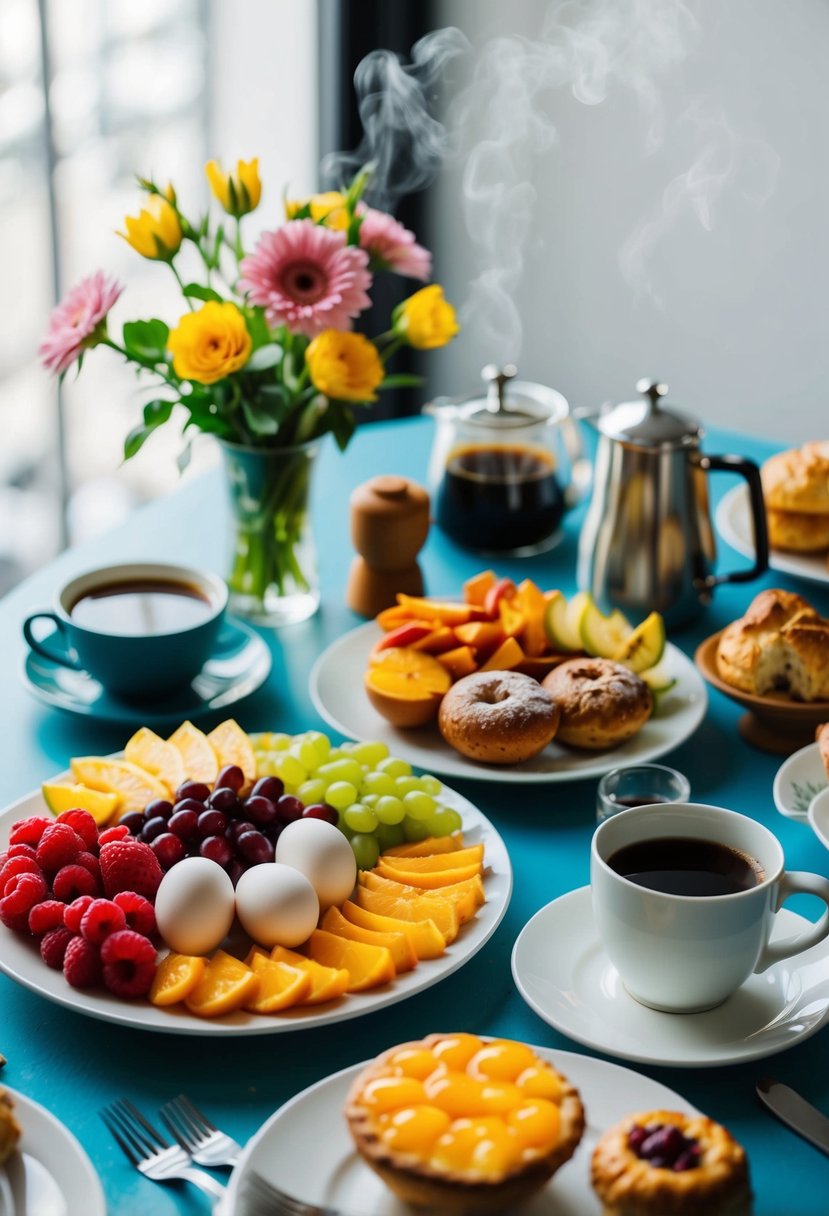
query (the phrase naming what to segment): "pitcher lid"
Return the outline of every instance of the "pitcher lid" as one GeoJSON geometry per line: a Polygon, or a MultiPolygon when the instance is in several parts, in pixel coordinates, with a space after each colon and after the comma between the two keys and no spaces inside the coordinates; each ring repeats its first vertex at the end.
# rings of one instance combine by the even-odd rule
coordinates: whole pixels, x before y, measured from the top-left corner
{"type": "Polygon", "coordinates": [[[478,393],[463,397],[438,398],[424,407],[426,412],[437,415],[445,411],[466,422],[481,426],[518,427],[539,423],[560,421],[569,414],[569,404],[561,393],[546,385],[515,379],[518,370],[514,365],[508,364],[502,367],[491,365],[484,367],[481,374],[488,387],[485,396],[478,393]]]}
{"type": "Polygon", "coordinates": [[[600,415],[596,424],[601,433],[613,439],[645,446],[680,446],[697,438],[701,433],[701,425],[697,419],[676,410],[662,402],[668,391],[667,384],[647,378],[637,381],[636,390],[643,395],[641,400],[619,403],[600,415]]]}

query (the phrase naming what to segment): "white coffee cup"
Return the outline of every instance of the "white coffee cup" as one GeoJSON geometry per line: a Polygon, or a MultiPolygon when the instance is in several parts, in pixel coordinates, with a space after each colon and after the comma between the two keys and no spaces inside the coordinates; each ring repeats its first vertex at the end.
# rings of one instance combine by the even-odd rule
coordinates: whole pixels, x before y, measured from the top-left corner
{"type": "Polygon", "coordinates": [[[760,973],[778,961],[800,953],[829,936],[829,880],[813,873],[785,871],[782,847],[776,837],[757,821],[724,808],[701,804],[672,804],[663,808],[657,805],[630,809],[604,821],[594,833],[591,848],[591,884],[594,919],[601,943],[631,996],[644,1005],[667,1012],[693,1012],[716,1007],[738,989],[752,973],[760,973]],[[607,863],[619,849],[640,842],[670,838],[696,839],[717,843],[760,863],[757,884],[734,893],[711,895],[678,895],[644,887],[617,872],[607,863]],[[816,894],[828,907],[818,922],[800,935],[769,944],[776,913],[787,898],[796,893],[816,894]]]}

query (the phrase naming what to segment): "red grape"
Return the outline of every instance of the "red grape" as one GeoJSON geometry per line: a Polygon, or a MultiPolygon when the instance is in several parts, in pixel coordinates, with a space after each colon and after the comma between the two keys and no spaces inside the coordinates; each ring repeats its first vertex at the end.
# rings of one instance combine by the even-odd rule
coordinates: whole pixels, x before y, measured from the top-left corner
{"type": "Polygon", "coordinates": [[[223,867],[227,867],[233,859],[233,852],[229,841],[223,836],[209,836],[201,841],[199,848],[200,855],[216,862],[223,867]]]}
{"type": "Polygon", "coordinates": [[[205,783],[186,780],[177,789],[175,795],[177,802],[186,799],[194,799],[200,803],[204,803],[210,794],[210,789],[205,783]]]}
{"type": "Polygon", "coordinates": [[[167,826],[170,831],[185,842],[193,842],[199,838],[197,813],[192,810],[186,809],[175,812],[171,817],[167,826]]]}
{"type": "Polygon", "coordinates": [[[205,809],[205,804],[199,800],[191,798],[186,798],[176,802],[173,808],[173,814],[185,810],[192,811],[197,815],[201,814],[205,809]]]}
{"type": "Polygon", "coordinates": [[[246,867],[241,861],[234,859],[230,864],[228,871],[230,877],[233,885],[236,886],[240,877],[245,871],[246,867]]]}
{"type": "Polygon", "coordinates": [[[145,820],[143,814],[137,811],[131,811],[124,815],[118,822],[127,827],[130,832],[133,836],[137,836],[143,829],[145,820]]]}
{"type": "Polygon", "coordinates": [[[173,806],[167,799],[156,799],[147,804],[143,812],[145,820],[149,820],[158,817],[168,821],[173,811],[173,806]]]}
{"type": "Polygon", "coordinates": [[[171,832],[164,832],[151,841],[151,847],[162,868],[166,871],[186,856],[186,850],[183,841],[176,835],[171,832]]]}
{"type": "Polygon", "coordinates": [[[244,785],[245,780],[243,771],[239,766],[231,764],[223,767],[218,774],[214,787],[214,792],[220,788],[226,787],[238,793],[244,785]]]}
{"type": "Polygon", "coordinates": [[[145,821],[143,827],[141,834],[141,840],[149,843],[162,833],[167,833],[168,828],[166,820],[158,816],[145,821]]]}
{"type": "Polygon", "coordinates": [[[278,815],[277,806],[273,801],[261,795],[253,795],[247,799],[244,805],[244,813],[257,825],[267,825],[275,821],[278,815]]]}
{"type": "Polygon", "coordinates": [[[207,805],[212,808],[225,813],[233,814],[238,810],[239,804],[236,791],[229,787],[217,787],[208,798],[207,805]]]}
{"type": "Polygon", "coordinates": [[[235,842],[243,833],[256,830],[256,825],[249,821],[245,820],[236,820],[230,823],[226,831],[227,836],[235,842]]]}
{"type": "Polygon", "coordinates": [[[203,839],[212,836],[216,836],[223,835],[227,829],[228,823],[227,817],[221,811],[209,809],[203,811],[198,817],[198,833],[203,839]]]}
{"type": "Polygon", "coordinates": [[[276,810],[279,821],[283,824],[286,825],[302,817],[304,805],[300,799],[292,795],[284,795],[278,799],[276,806],[276,810]]]}
{"type": "Polygon", "coordinates": [[[281,779],[275,776],[265,776],[256,781],[251,792],[255,796],[261,796],[275,802],[281,797],[284,792],[284,784],[281,779]]]}
{"type": "Polygon", "coordinates": [[[274,857],[274,846],[263,834],[257,831],[249,831],[239,836],[236,845],[238,855],[251,865],[272,861],[274,857]]]}
{"type": "Polygon", "coordinates": [[[306,805],[302,813],[302,817],[321,819],[335,826],[338,826],[339,815],[336,809],[324,803],[306,805]]]}

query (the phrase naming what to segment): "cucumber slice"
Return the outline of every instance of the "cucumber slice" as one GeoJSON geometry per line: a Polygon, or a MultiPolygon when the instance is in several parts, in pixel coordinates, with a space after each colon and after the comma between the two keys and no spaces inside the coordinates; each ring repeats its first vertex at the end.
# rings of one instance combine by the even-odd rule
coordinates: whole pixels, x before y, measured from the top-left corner
{"type": "Polygon", "coordinates": [[[666,640],[664,621],[660,614],[653,612],[636,628],[612,657],[635,672],[640,673],[656,665],[663,656],[666,640]]]}
{"type": "Polygon", "coordinates": [[[633,627],[624,615],[617,609],[606,617],[591,600],[582,613],[580,620],[580,632],[582,644],[588,655],[605,658],[610,658],[619,650],[633,631],[633,627]]]}

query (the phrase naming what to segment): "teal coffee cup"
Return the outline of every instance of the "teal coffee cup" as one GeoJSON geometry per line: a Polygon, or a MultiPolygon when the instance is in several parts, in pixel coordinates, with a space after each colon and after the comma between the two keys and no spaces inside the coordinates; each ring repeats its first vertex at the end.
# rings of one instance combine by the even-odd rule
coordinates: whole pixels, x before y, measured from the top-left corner
{"type": "Polygon", "coordinates": [[[57,592],[52,609],[31,613],[23,623],[23,635],[31,649],[49,661],[90,675],[112,694],[126,700],[149,701],[189,685],[212,654],[227,605],[227,589],[223,580],[211,573],[177,565],[154,563],[128,563],[99,568],[74,577],[57,592]],[[35,636],[34,625],[39,620],[51,620],[55,629],[44,636],[35,636]]]}

